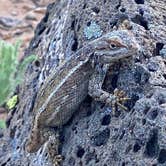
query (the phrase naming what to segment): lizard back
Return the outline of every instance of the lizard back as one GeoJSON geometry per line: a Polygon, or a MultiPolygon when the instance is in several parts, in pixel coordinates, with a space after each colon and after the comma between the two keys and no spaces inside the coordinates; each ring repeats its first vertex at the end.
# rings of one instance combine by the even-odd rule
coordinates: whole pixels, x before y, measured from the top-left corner
{"type": "Polygon", "coordinates": [[[56,72],[51,74],[51,75],[46,83],[41,88],[37,97],[37,100],[34,110],[39,116],[40,125],[56,127],[54,126],[60,126],[66,123],[71,117],[73,113],[78,107],[83,100],[84,100],[88,93],[88,87],[89,79],[93,71],[92,67],[89,60],[89,55],[82,55],[81,51],[79,56],[76,55],[71,57],[71,58],[58,68],[56,72]],[[51,89],[52,91],[49,90],[51,89]]]}

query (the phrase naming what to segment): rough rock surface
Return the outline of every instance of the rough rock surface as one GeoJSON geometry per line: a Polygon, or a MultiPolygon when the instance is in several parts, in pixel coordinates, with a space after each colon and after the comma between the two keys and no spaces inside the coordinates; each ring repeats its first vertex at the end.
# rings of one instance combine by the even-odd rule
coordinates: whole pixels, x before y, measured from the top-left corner
{"type": "Polygon", "coordinates": [[[33,114],[32,110],[38,89],[47,78],[51,70],[56,70],[56,67],[68,56],[89,41],[84,34],[84,28],[88,26],[93,22],[97,23],[104,34],[115,29],[128,27],[134,34],[142,48],[142,52],[135,58],[133,63],[128,60],[113,65],[107,75],[104,86],[107,91],[111,92],[116,88],[124,90],[131,99],[126,104],[129,110],[128,113],[118,109],[115,116],[110,115],[110,109],[101,103],[92,101],[90,97],[87,97],[73,117],[63,128],[61,135],[61,145],[59,152],[64,158],[62,166],[76,166],[81,165],[94,166],[165,166],[166,164],[166,55],[165,46],[166,30],[165,1],[156,0],[85,0],[58,0],[54,3],[49,5],[45,16],[35,31],[35,36],[26,52],[27,55],[33,53],[38,55],[40,59],[28,67],[24,83],[19,89],[19,103],[15,109],[11,111],[7,121],[8,126],[7,133],[1,138],[0,159],[1,166],[29,166],[52,166],[47,157],[47,144],[35,154],[28,154],[24,149],[25,143],[31,127],[33,114]],[[126,19],[131,21],[129,25],[124,23],[126,19]]]}

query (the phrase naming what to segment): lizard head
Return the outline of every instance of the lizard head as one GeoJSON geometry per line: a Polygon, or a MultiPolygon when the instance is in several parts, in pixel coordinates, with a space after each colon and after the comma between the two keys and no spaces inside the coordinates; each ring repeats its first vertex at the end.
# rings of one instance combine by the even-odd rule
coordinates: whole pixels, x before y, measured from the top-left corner
{"type": "Polygon", "coordinates": [[[134,37],[129,31],[125,30],[117,30],[119,31],[114,31],[106,34],[99,38],[97,40],[95,48],[95,55],[99,56],[99,57],[103,63],[110,63],[115,62],[121,59],[133,56],[140,50],[140,47],[136,41],[134,37]]]}

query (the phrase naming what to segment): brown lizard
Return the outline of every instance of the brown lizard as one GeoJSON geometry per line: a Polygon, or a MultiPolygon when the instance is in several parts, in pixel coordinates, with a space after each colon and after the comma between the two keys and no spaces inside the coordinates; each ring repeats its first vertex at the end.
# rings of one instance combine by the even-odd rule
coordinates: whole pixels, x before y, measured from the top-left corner
{"type": "Polygon", "coordinates": [[[89,42],[89,43],[80,49],[73,55],[64,62],[57,70],[52,72],[45,84],[40,88],[35,104],[34,108],[35,116],[33,127],[26,148],[28,152],[36,152],[49,138],[51,131],[48,127],[60,127],[66,123],[77,109],[81,102],[85,99],[88,94],[94,99],[105,103],[110,106],[114,107],[115,104],[123,108],[125,107],[121,103],[126,100],[122,92],[116,90],[114,94],[111,94],[101,89],[108,68],[110,64],[118,61],[118,60],[133,56],[135,55],[139,48],[139,46],[131,33],[126,30],[121,30],[108,33],[99,38],[89,42]]]}

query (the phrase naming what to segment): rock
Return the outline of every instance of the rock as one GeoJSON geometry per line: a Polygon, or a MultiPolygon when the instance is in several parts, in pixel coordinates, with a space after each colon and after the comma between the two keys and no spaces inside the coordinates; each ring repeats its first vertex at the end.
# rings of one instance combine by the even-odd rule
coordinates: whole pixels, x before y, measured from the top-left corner
{"type": "Polygon", "coordinates": [[[26,14],[28,15],[25,16],[25,19],[30,20],[37,20],[36,14],[34,12],[30,12],[26,14]]]}
{"type": "Polygon", "coordinates": [[[7,28],[11,28],[15,27],[22,22],[20,20],[7,17],[0,17],[0,25],[7,28]]]}
{"type": "Polygon", "coordinates": [[[16,11],[12,11],[11,14],[13,16],[17,16],[18,14],[16,11]]]}
{"type": "Polygon", "coordinates": [[[0,127],[0,137],[1,139],[4,135],[4,129],[1,129],[0,127]]]}
{"type": "Polygon", "coordinates": [[[31,4],[24,4],[22,8],[27,11],[30,11],[35,9],[35,6],[31,4]]]}
{"type": "Polygon", "coordinates": [[[95,135],[93,137],[92,135],[91,141],[92,139],[92,144],[96,145],[94,146],[98,146],[105,145],[106,144],[110,136],[110,131],[107,127],[105,130],[101,131],[95,135]]]}
{"type": "Polygon", "coordinates": [[[49,3],[48,2],[47,0],[32,0],[36,6],[45,6],[49,4],[50,3],[53,3],[55,1],[53,0],[49,0],[49,3]]]}
{"type": "Polygon", "coordinates": [[[39,7],[33,10],[35,11],[33,12],[41,14],[45,14],[46,10],[46,8],[44,7],[39,7]]]}

